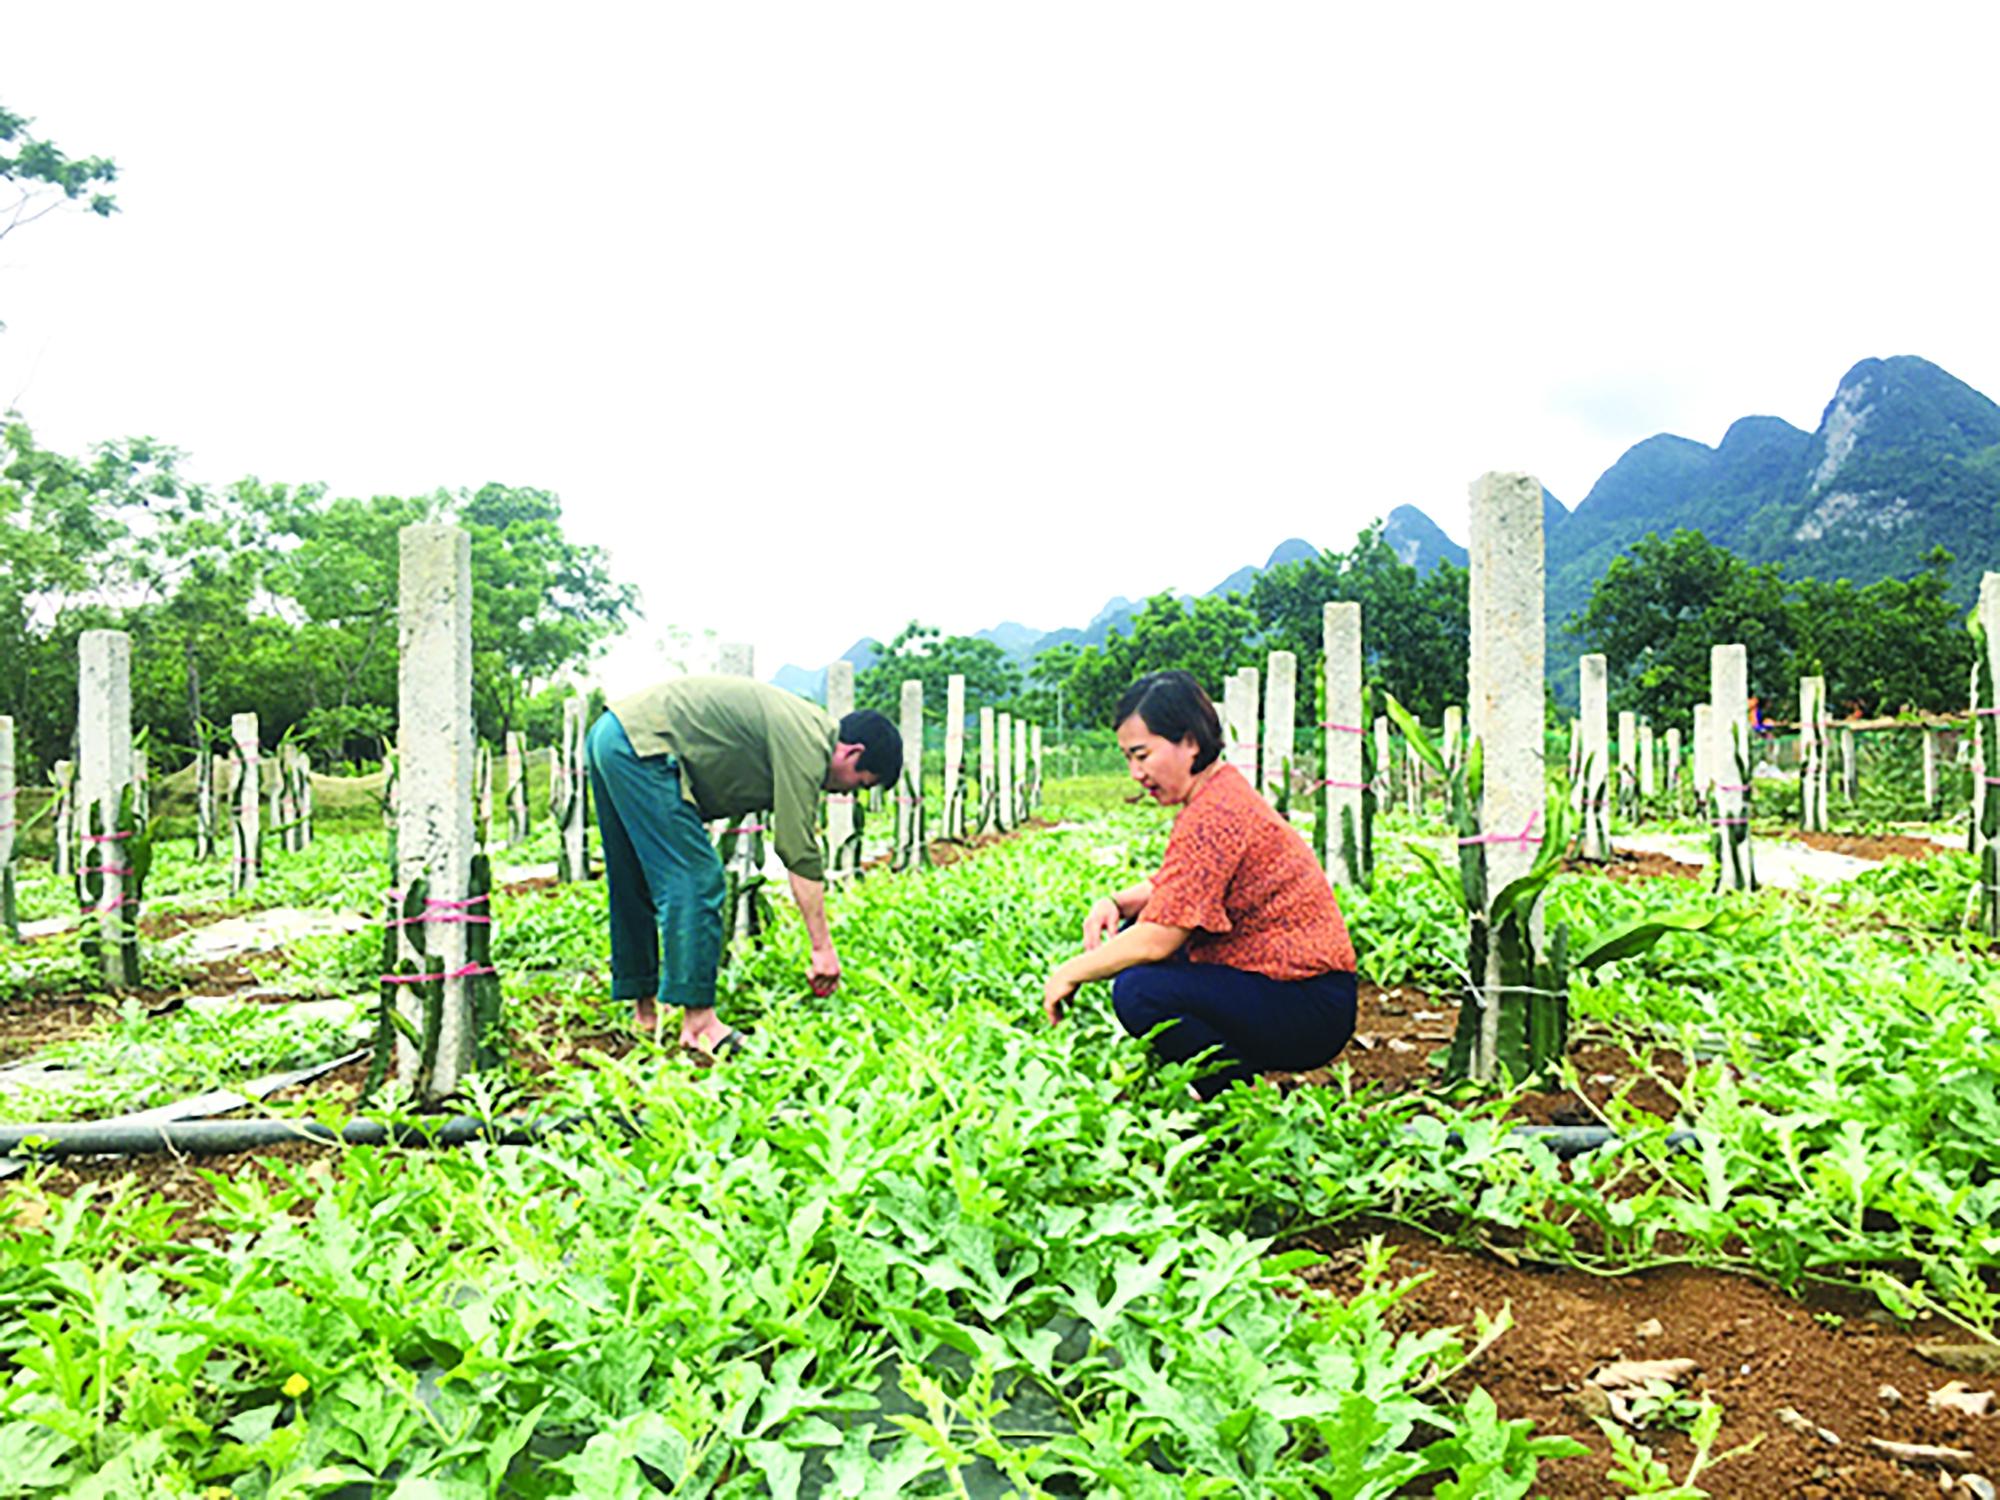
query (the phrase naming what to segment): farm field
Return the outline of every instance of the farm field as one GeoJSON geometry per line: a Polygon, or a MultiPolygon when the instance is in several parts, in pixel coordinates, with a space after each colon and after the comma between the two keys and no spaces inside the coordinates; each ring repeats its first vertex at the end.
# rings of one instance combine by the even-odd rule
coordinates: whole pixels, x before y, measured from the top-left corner
{"type": "MultiPolygon", "coordinates": [[[[0,1184],[0,1331],[13,1372],[0,1403],[0,1494],[303,1496],[942,1494],[1928,1495],[1940,1492],[1937,1463],[1871,1441],[1958,1450],[1944,1471],[2000,1476],[2000,1416],[1978,1412],[2000,1349],[2000,977],[1965,924],[1974,860],[1907,830],[1868,849],[1885,857],[1846,878],[1712,899],[1687,859],[1650,851],[1559,876],[1542,911],[1580,936],[1720,903],[1728,919],[1578,977],[1562,1077],[1486,1095],[1444,1087],[1431,1058],[1453,1035],[1465,952],[1464,913],[1412,850],[1445,838],[1444,823],[1383,817],[1372,890],[1342,895],[1364,979],[1358,1038],[1330,1068],[1195,1102],[1088,990],[1059,1029],[1041,1019],[1041,978],[1071,949],[1090,899],[1155,867],[1168,826],[1110,777],[1055,783],[1036,826],[971,850],[938,844],[934,868],[868,875],[831,903],[846,979],[831,1000],[806,996],[796,914],[725,968],[726,1016],[755,1030],[750,1050],[714,1066],[640,1036],[605,1000],[601,885],[507,875],[554,857],[553,836],[497,855],[493,961],[503,984],[507,1066],[467,1095],[467,1111],[547,1125],[532,1143],[440,1149],[293,1144],[222,1157],[32,1160],[0,1184]],[[1616,1141],[1567,1160],[1518,1125],[1602,1128],[1616,1141]],[[1621,1388],[1605,1368],[1642,1359],[1676,1364],[1621,1388]]],[[[246,901],[168,842],[147,902],[145,982],[115,1007],[98,997],[63,931],[3,951],[0,1115],[13,1122],[105,1117],[345,1057],[365,1040],[380,946],[383,834],[325,833],[246,901]],[[280,906],[270,945],[177,960],[223,921],[280,906]],[[17,1082],[29,1060],[61,1071],[46,1087],[17,1082]]],[[[252,1106],[275,1117],[340,1124],[356,1111],[362,1058],[252,1106]]],[[[71,905],[66,883],[24,867],[21,916],[31,927],[71,905]]]]}

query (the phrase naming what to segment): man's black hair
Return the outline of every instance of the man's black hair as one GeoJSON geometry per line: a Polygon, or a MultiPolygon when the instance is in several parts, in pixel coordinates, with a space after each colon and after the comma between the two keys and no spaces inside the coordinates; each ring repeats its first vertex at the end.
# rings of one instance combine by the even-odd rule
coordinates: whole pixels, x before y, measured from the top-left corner
{"type": "Polygon", "coordinates": [[[861,745],[865,748],[855,767],[860,772],[872,772],[876,777],[876,786],[883,788],[893,787],[899,779],[903,762],[903,746],[899,730],[884,714],[872,710],[860,710],[846,715],[839,723],[838,742],[861,745]]]}
{"type": "Polygon", "coordinates": [[[1191,768],[1197,773],[1208,768],[1219,756],[1222,746],[1221,724],[1212,701],[1190,673],[1175,670],[1150,673],[1134,681],[1119,698],[1111,724],[1114,729],[1136,714],[1150,732],[1168,741],[1179,742],[1191,736],[1198,749],[1191,768]]]}

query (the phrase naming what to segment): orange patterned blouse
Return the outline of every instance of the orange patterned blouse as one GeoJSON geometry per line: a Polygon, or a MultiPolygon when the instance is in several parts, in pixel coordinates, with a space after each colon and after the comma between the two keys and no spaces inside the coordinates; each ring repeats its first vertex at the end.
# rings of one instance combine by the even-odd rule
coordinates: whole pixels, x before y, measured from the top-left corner
{"type": "Polygon", "coordinates": [[[1189,962],[1221,964],[1287,982],[1356,969],[1354,952],[1329,882],[1302,836],[1233,767],[1225,764],[1208,776],[1179,811],[1153,891],[1138,920],[1191,929],[1185,950],[1189,962]]]}

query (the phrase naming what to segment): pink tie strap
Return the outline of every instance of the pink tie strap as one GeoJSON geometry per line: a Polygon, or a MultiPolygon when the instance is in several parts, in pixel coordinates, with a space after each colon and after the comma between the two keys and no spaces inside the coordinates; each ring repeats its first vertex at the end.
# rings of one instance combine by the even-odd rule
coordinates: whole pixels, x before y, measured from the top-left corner
{"type": "Polygon", "coordinates": [[[412,984],[454,979],[498,972],[491,967],[479,964],[468,964],[454,970],[432,974],[406,975],[381,975],[381,982],[385,984],[412,984]]]}
{"type": "Polygon", "coordinates": [[[1461,847],[1475,845],[1518,845],[1539,844],[1543,842],[1542,836],[1533,832],[1541,815],[1539,811],[1532,815],[1527,824],[1520,833],[1511,835],[1491,833],[1483,833],[1477,836],[1460,838],[1458,842],[1461,847]]]}
{"type": "Polygon", "coordinates": [[[1359,735],[1368,732],[1361,726],[1351,725],[1329,721],[1320,721],[1317,727],[1338,732],[1350,733],[1359,735]]]}

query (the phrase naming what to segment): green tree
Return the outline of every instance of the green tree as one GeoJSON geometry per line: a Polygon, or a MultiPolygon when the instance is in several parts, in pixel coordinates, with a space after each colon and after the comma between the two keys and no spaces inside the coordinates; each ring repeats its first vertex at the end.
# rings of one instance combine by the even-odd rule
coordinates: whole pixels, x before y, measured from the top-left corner
{"type": "Polygon", "coordinates": [[[1362,606],[1363,680],[1389,692],[1423,720],[1438,722],[1446,705],[1465,701],[1469,623],[1468,572],[1444,561],[1421,574],[1396,556],[1378,521],[1363,530],[1350,552],[1323,551],[1320,556],[1284,564],[1260,574],[1251,585],[1249,600],[1263,626],[1262,646],[1293,651],[1300,662],[1301,703],[1308,708],[1315,701],[1306,685],[1317,681],[1323,658],[1323,607],[1329,601],[1356,601],[1362,606]]]}
{"type": "Polygon", "coordinates": [[[1150,597],[1134,618],[1130,634],[1113,634],[1101,645],[1076,650],[1062,687],[1067,721],[1072,728],[1108,726],[1121,692],[1137,677],[1157,670],[1186,670],[1218,697],[1227,676],[1243,666],[1262,666],[1257,644],[1260,626],[1255,612],[1237,594],[1181,600],[1164,592],[1150,597]]]}
{"type": "Polygon", "coordinates": [[[494,739],[521,725],[524,702],[561,670],[587,661],[603,642],[623,629],[636,605],[636,588],[612,580],[603,550],[571,541],[563,532],[561,501],[549,491],[490,483],[455,502],[456,519],[469,531],[474,589],[473,630],[475,705],[483,732],[494,739]]]}
{"type": "Polygon", "coordinates": [[[110,159],[97,156],[72,158],[52,142],[30,133],[31,120],[0,106],[0,182],[13,201],[0,201],[0,238],[69,202],[103,218],[116,211],[115,199],[102,189],[116,178],[116,166],[110,159]]]}
{"type": "Polygon", "coordinates": [[[1022,685],[1022,672],[996,643],[974,637],[944,635],[936,628],[911,620],[877,656],[874,662],[856,675],[855,700],[857,708],[874,709],[895,720],[900,712],[901,683],[914,678],[923,684],[926,723],[942,723],[946,714],[948,677],[961,674],[965,679],[966,703],[971,710],[986,706],[1012,710],[1022,685]]]}
{"type": "Polygon", "coordinates": [[[1649,533],[1613,561],[1595,585],[1586,607],[1567,622],[1566,631],[1587,650],[1607,656],[1612,710],[1629,709],[1659,721],[1686,721],[1694,705],[1709,697],[1711,646],[1739,642],[1748,648],[1751,694],[1779,706],[1796,703],[1795,607],[1777,565],[1754,566],[1697,532],[1681,529],[1666,539],[1649,533]]]}
{"type": "Polygon", "coordinates": [[[1831,583],[1807,578],[1792,584],[1797,652],[1791,676],[1824,674],[1833,713],[1892,714],[1904,709],[1935,711],[1964,708],[1972,656],[1972,637],[1964,627],[1963,611],[1948,598],[1955,558],[1940,546],[1924,557],[1922,571],[1909,579],[1885,578],[1858,588],[1845,578],[1831,583]]]}

